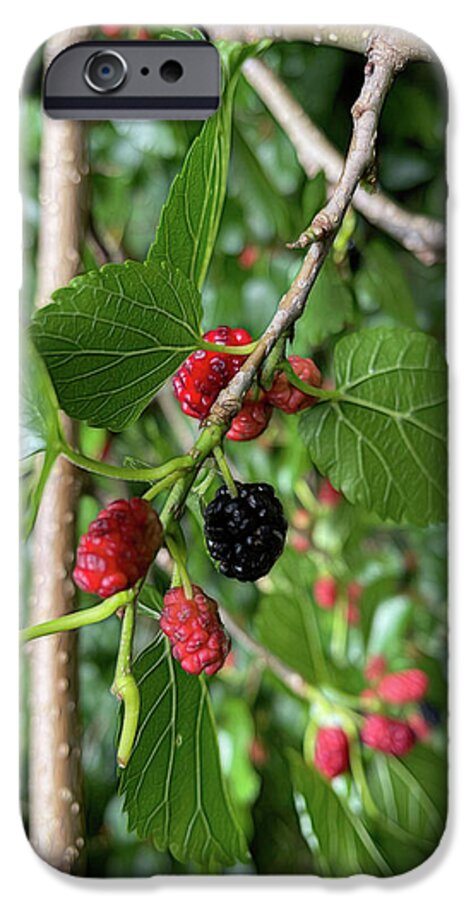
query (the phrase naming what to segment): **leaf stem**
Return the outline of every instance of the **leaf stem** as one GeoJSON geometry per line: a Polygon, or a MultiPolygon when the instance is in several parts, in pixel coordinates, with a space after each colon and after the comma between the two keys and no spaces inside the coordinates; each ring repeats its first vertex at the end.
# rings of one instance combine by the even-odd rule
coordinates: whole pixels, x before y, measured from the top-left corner
{"type": "Polygon", "coordinates": [[[265,389],[269,389],[271,388],[276,370],[280,368],[285,356],[287,339],[287,335],[285,332],[277,341],[269,354],[265,363],[262,368],[260,382],[265,389]]]}
{"type": "Polygon", "coordinates": [[[181,551],[177,541],[172,535],[166,533],[165,540],[167,548],[175,564],[178,574],[179,579],[183,587],[186,599],[191,599],[193,596],[193,590],[186,566],[184,555],[181,551]]]}
{"type": "Polygon", "coordinates": [[[236,498],[238,495],[238,490],[229,467],[223,451],[220,445],[216,445],[213,450],[213,455],[216,461],[222,476],[232,498],[236,498]]]}
{"type": "Polygon", "coordinates": [[[258,340],[242,345],[227,345],[210,342],[200,339],[199,344],[201,349],[222,354],[248,356],[255,350],[259,342],[258,340]]]}
{"type": "Polygon", "coordinates": [[[132,482],[142,481],[150,483],[159,481],[170,475],[184,471],[193,466],[193,459],[189,454],[172,459],[159,467],[140,468],[118,467],[105,462],[87,457],[74,450],[71,446],[64,442],[61,448],[61,453],[71,462],[78,467],[87,471],[104,476],[132,482]]]}
{"type": "Polygon", "coordinates": [[[131,670],[132,660],[132,645],[135,621],[135,604],[134,600],[126,606],[122,621],[121,634],[114,679],[111,691],[117,698],[123,702],[123,718],[117,753],[117,763],[120,768],[126,768],[132,751],[138,723],[140,703],[139,691],[131,670]]]}
{"type": "Polygon", "coordinates": [[[142,495],[142,499],[143,499],[149,502],[155,498],[156,496],[175,484],[183,475],[183,471],[177,471],[168,475],[168,476],[157,482],[142,495]]]}
{"type": "Polygon", "coordinates": [[[121,592],[106,599],[100,603],[86,609],[76,611],[54,619],[27,627],[21,631],[20,636],[22,642],[27,642],[36,638],[53,634],[77,629],[86,625],[94,624],[105,620],[111,616],[120,608],[128,605],[134,598],[136,591],[136,586],[133,589],[121,592]]]}
{"type": "Polygon", "coordinates": [[[326,400],[334,401],[340,399],[342,395],[337,391],[327,390],[320,388],[316,388],[307,384],[298,377],[294,371],[288,360],[285,360],[280,367],[286,374],[290,383],[291,383],[306,395],[315,397],[321,400],[326,400]]]}

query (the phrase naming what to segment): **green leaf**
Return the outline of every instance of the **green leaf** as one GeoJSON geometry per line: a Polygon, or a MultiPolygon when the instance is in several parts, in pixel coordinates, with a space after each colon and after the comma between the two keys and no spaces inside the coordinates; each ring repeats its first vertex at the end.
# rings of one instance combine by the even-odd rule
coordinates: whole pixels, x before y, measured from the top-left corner
{"type": "Polygon", "coordinates": [[[221,772],[217,739],[211,705],[204,678],[187,675],[172,658],[167,641],[162,634],[139,655],[133,668],[141,696],[140,718],[135,746],[128,766],[123,773],[119,789],[125,795],[124,810],[128,813],[130,830],[136,830],[141,838],[151,837],[158,850],[168,851],[180,862],[190,861],[203,867],[208,872],[234,865],[237,860],[245,861],[249,858],[244,836],[235,819],[221,772]]]}
{"type": "Polygon", "coordinates": [[[312,563],[306,558],[296,556],[291,549],[287,547],[273,576],[274,592],[263,595],[256,615],[255,624],[258,636],[264,645],[281,660],[297,672],[309,683],[316,686],[321,682],[329,683],[333,675],[328,670],[322,644],[321,633],[316,610],[312,595],[313,572],[312,563]],[[296,571],[296,590],[293,591],[293,571],[296,571]]]}
{"type": "Polygon", "coordinates": [[[241,697],[230,696],[226,694],[217,713],[219,740],[223,770],[226,776],[228,789],[239,821],[247,837],[251,837],[253,833],[253,824],[251,814],[251,808],[260,790],[260,778],[255,770],[250,758],[250,750],[255,737],[254,723],[250,708],[246,701],[241,697]]]}
{"type": "MultiPolygon", "coordinates": [[[[372,618],[367,647],[367,657],[382,655],[393,661],[400,653],[406,631],[411,620],[413,611],[413,604],[408,596],[394,596],[381,602],[377,607],[372,618]]],[[[363,613],[363,597],[362,599],[362,615],[363,613]]]]}
{"type": "Polygon", "coordinates": [[[225,54],[230,72],[218,111],[209,118],[192,144],[181,169],[171,187],[167,201],[162,210],[155,241],[149,249],[148,261],[153,265],[166,261],[183,272],[200,290],[203,286],[218,231],[225,198],[231,143],[233,99],[241,64],[246,57],[258,51],[229,44],[225,54]]]}
{"type": "Polygon", "coordinates": [[[193,284],[180,272],[173,270],[164,263],[154,267],[145,263],[129,262],[123,265],[109,265],[74,279],[70,285],[55,292],[52,303],[37,312],[32,323],[32,334],[35,344],[47,366],[61,406],[72,417],[86,421],[91,425],[119,431],[136,420],[158,390],[186,358],[198,346],[202,310],[200,296],[193,284]]]}
{"type": "Polygon", "coordinates": [[[405,329],[378,328],[359,332],[345,337],[337,344],[334,359],[337,387],[335,400],[320,403],[303,415],[300,421],[300,433],[308,448],[314,463],[349,500],[377,513],[381,518],[423,526],[433,522],[444,521],[446,514],[447,441],[446,436],[446,365],[436,341],[426,334],[405,329]]]}
{"type": "Polygon", "coordinates": [[[46,368],[33,344],[27,340],[22,363],[21,376],[20,442],[22,460],[47,449],[55,452],[63,443],[57,399],[46,368]]]}
{"type": "Polygon", "coordinates": [[[388,315],[401,324],[412,327],[416,326],[416,316],[413,297],[408,283],[404,275],[397,257],[382,240],[373,240],[368,244],[363,252],[363,263],[355,279],[355,289],[360,301],[375,309],[379,307],[388,315]]]}
{"type": "Polygon", "coordinates": [[[408,871],[428,858],[438,845],[445,826],[447,801],[446,774],[446,761],[425,745],[417,745],[411,753],[401,759],[374,752],[367,768],[367,777],[372,796],[379,810],[386,819],[384,832],[382,837],[396,872],[408,871]],[[393,840],[393,836],[399,837],[399,843],[393,840]],[[389,826],[390,836],[386,835],[389,826]]]}
{"type": "Polygon", "coordinates": [[[37,471],[32,471],[24,496],[25,512],[24,533],[26,538],[33,528],[39,509],[43,493],[51,470],[64,442],[60,421],[58,403],[45,365],[31,342],[27,340],[21,370],[20,433],[21,458],[26,459],[40,452],[45,452],[41,464],[37,471]]]}
{"type": "Polygon", "coordinates": [[[342,278],[333,262],[327,259],[312,290],[302,322],[298,327],[298,332],[295,345],[297,352],[307,353],[311,351],[313,347],[323,343],[326,338],[342,331],[345,327],[353,322],[354,314],[352,292],[342,278]]]}
{"type": "Polygon", "coordinates": [[[386,876],[394,874],[383,852],[377,845],[365,820],[349,808],[346,801],[336,794],[332,786],[328,784],[314,768],[308,768],[300,756],[291,750],[289,757],[295,803],[302,833],[312,852],[317,871],[324,876],[341,877],[363,873],[379,876],[386,876]]]}

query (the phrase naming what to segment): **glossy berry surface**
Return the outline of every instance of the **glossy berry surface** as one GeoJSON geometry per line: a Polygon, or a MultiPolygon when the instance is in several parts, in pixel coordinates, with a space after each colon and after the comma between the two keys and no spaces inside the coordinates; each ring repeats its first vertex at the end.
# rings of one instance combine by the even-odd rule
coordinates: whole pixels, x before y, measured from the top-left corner
{"type": "Polygon", "coordinates": [[[238,496],[233,498],[225,484],[218,490],[214,499],[208,506],[205,512],[204,523],[205,536],[209,553],[219,564],[219,570],[223,575],[243,581],[254,581],[268,573],[282,552],[286,538],[287,524],[281,503],[277,498],[271,485],[263,483],[253,483],[245,484],[235,483],[238,490],[238,496]]]}
{"type": "Polygon", "coordinates": [[[315,749],[314,763],[317,769],[327,777],[331,779],[339,775],[348,770],[349,766],[349,745],[347,736],[341,728],[337,727],[320,727],[317,735],[315,749]]]}
{"type": "Polygon", "coordinates": [[[263,433],[268,426],[272,413],[272,407],[267,404],[265,398],[261,398],[256,400],[249,397],[244,402],[240,411],[233,419],[229,430],[226,436],[228,439],[236,441],[246,441],[254,439],[263,433]]]}
{"type": "Polygon", "coordinates": [[[378,687],[378,695],[386,702],[394,704],[399,704],[419,701],[423,699],[428,689],[428,677],[421,669],[409,669],[398,672],[385,675],[382,679],[378,687]]]}
{"type": "Polygon", "coordinates": [[[113,502],[99,513],[98,517],[91,523],[86,534],[81,537],[78,545],[76,563],[73,573],[74,582],[84,591],[106,598],[133,586],[146,572],[162,542],[162,528],[159,518],[149,503],[139,498],[133,498],[129,501],[122,499],[113,502]]]}
{"type": "MultiPolygon", "coordinates": [[[[177,372],[173,379],[174,392],[184,413],[198,419],[206,418],[219,393],[231,380],[241,367],[245,359],[245,355],[234,355],[199,349],[190,355],[177,372]]],[[[243,329],[233,329],[227,326],[221,326],[204,334],[203,339],[208,342],[228,346],[241,346],[252,342],[252,336],[243,329]]]]}
{"type": "Polygon", "coordinates": [[[334,607],[337,597],[337,587],[335,579],[330,576],[323,576],[316,580],[313,587],[313,592],[314,598],[318,606],[325,609],[330,609],[334,607]]]}
{"type": "Polygon", "coordinates": [[[219,616],[217,604],[215,600],[205,595],[200,586],[192,585],[193,598],[187,598],[182,587],[173,588],[165,594],[163,611],[160,620],[160,627],[169,639],[172,646],[172,654],[186,672],[192,675],[208,674],[213,675],[222,667],[229,653],[231,642],[219,616]]]}
{"type": "Polygon", "coordinates": [[[372,714],[367,717],[361,732],[361,740],[367,745],[381,752],[396,756],[403,756],[411,750],[415,742],[415,735],[411,727],[405,722],[377,714],[372,714]]]}
{"type": "MultiPolygon", "coordinates": [[[[273,406],[288,414],[295,414],[315,404],[317,399],[304,393],[290,382],[285,372],[279,371],[275,375],[271,388],[267,392],[267,401],[273,406]]],[[[290,356],[288,360],[297,376],[308,385],[314,387],[321,387],[321,374],[314,362],[310,359],[297,356],[290,356]]]]}

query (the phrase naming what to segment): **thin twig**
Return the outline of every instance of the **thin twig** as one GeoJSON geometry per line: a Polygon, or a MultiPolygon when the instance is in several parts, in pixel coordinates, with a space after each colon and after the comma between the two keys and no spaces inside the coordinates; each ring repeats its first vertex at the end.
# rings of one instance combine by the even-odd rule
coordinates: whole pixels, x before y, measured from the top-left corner
{"type": "Polygon", "coordinates": [[[207,424],[227,430],[228,424],[240,408],[242,400],[249,389],[265,359],[279,338],[286,333],[302,314],[310,291],[314,284],[336,234],[340,227],[358,183],[371,164],[379,118],[383,103],[395,73],[404,65],[404,58],[384,41],[378,39],[370,49],[365,68],[364,82],[359,97],[352,110],[353,122],[353,133],[341,178],[326,206],[315,217],[311,225],[311,243],[298,273],[287,292],[280,301],[276,312],[254,351],[249,356],[231,382],[219,395],[211,410],[207,424]]]}
{"type": "Polygon", "coordinates": [[[256,657],[282,681],[289,690],[304,700],[313,700],[317,690],[303,679],[301,675],[289,667],[246,632],[219,603],[218,605],[223,622],[231,636],[256,657]]]}
{"type": "Polygon", "coordinates": [[[325,207],[316,214],[310,226],[300,237],[293,246],[300,247],[306,246],[312,241],[318,241],[329,235],[342,219],[362,176],[371,168],[374,162],[377,130],[380,111],[395,74],[403,65],[400,55],[390,49],[384,42],[382,38],[378,38],[370,50],[365,68],[365,76],[360,95],[352,108],[353,130],[349,148],[340,178],[325,207]]]}
{"type": "MultiPolygon", "coordinates": [[[[322,169],[330,185],[335,185],[341,176],[343,160],[341,155],[309,117],[282,81],[265,63],[258,59],[249,59],[243,66],[244,75],[283,129],[296,150],[300,164],[309,178],[313,178],[322,169]]],[[[409,212],[399,206],[378,188],[372,193],[359,185],[353,194],[352,205],[373,224],[388,234],[425,264],[431,265],[443,258],[445,239],[445,230],[442,223],[429,217],[409,212]]]]}

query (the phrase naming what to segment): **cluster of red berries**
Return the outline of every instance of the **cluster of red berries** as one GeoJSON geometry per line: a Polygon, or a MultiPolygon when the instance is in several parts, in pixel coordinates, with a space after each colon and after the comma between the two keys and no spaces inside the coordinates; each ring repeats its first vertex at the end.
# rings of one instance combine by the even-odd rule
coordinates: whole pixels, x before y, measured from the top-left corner
{"type": "MultiPolygon", "coordinates": [[[[365,677],[370,685],[362,691],[362,696],[368,698],[376,698],[387,704],[398,706],[422,702],[427,692],[429,683],[428,676],[422,670],[415,668],[406,669],[396,672],[387,673],[387,662],[384,656],[376,655],[369,659],[365,668],[365,677]]],[[[407,715],[407,724],[417,740],[427,740],[430,735],[430,725],[419,712],[413,711],[407,715]]]]}
{"type": "MultiPolygon", "coordinates": [[[[323,609],[331,609],[336,605],[339,595],[337,582],[331,575],[325,575],[316,579],[313,586],[313,594],[316,604],[323,609]]],[[[346,587],[347,601],[346,616],[349,624],[357,624],[359,620],[360,616],[359,602],[363,592],[363,587],[357,581],[351,581],[346,587]]]]}
{"type": "MultiPolygon", "coordinates": [[[[144,576],[162,542],[163,531],[159,518],[149,503],[139,498],[132,498],[129,502],[123,499],[112,502],[90,525],[87,533],[80,538],[73,578],[81,590],[106,598],[132,587],[144,576]]],[[[230,650],[230,640],[220,620],[216,602],[204,594],[200,587],[192,584],[192,597],[187,597],[182,587],[173,588],[166,593],[160,624],[162,630],[170,640],[173,655],[185,671],[196,676],[204,672],[210,676],[221,668],[230,650]]]]}
{"type": "MultiPolygon", "coordinates": [[[[174,392],[184,413],[203,421],[207,416],[220,391],[227,386],[240,369],[246,359],[245,355],[221,353],[210,350],[199,349],[190,355],[173,378],[174,392]]],[[[227,437],[232,440],[242,441],[251,440],[262,434],[270,420],[274,407],[288,414],[294,414],[311,406],[316,402],[316,398],[307,395],[290,383],[286,374],[280,371],[275,374],[269,391],[258,387],[248,393],[240,411],[232,421],[227,437]]],[[[203,335],[205,342],[227,346],[242,346],[252,343],[253,337],[243,329],[234,329],[227,326],[221,326],[217,329],[209,331],[203,335]]],[[[321,375],[313,360],[291,355],[289,361],[296,375],[309,386],[320,387],[321,375]]]]}
{"type": "MultiPolygon", "coordinates": [[[[379,713],[367,714],[360,735],[362,742],[376,751],[395,756],[403,756],[411,750],[417,740],[424,740],[429,736],[430,728],[423,716],[415,711],[406,721],[379,713]]],[[[428,679],[425,673],[418,669],[412,669],[386,674],[386,659],[379,654],[369,660],[365,669],[365,676],[375,687],[363,692],[363,696],[374,696],[386,703],[399,705],[423,700],[428,687],[428,679]]],[[[349,770],[349,742],[347,734],[339,727],[321,727],[318,731],[315,745],[314,764],[329,780],[349,770]]]]}

